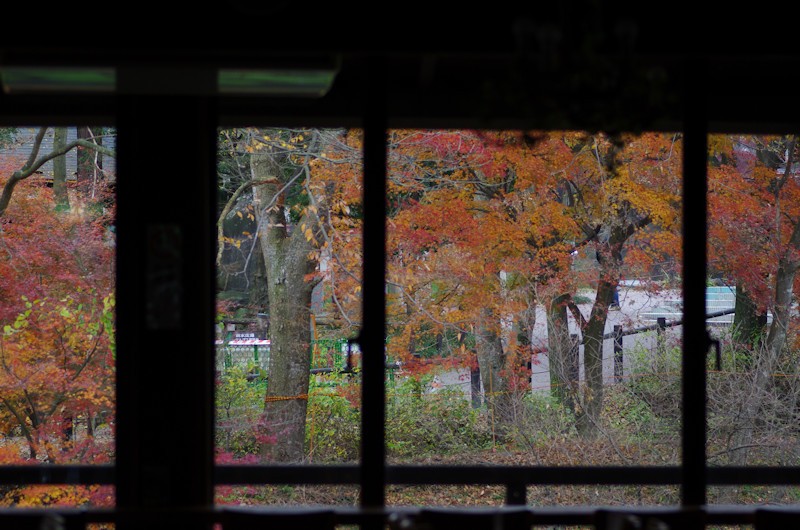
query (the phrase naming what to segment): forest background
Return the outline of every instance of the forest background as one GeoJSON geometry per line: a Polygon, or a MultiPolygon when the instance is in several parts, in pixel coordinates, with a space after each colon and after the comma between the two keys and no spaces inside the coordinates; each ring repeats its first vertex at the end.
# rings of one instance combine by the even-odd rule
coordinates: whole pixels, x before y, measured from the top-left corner
{"type": "MultiPolygon", "coordinates": [[[[389,456],[403,462],[427,458],[494,462],[499,447],[518,464],[677,464],[680,459],[680,343],[661,344],[653,351],[632,351],[634,370],[611,385],[603,375],[608,316],[623,277],[650,294],[681,289],[681,135],[676,133],[608,134],[582,132],[392,131],[388,134],[387,261],[387,366],[402,366],[403,390],[389,389],[387,429],[389,456]],[[435,372],[454,367],[471,370],[473,407],[437,388],[435,372]],[[529,368],[544,356],[550,369],[550,393],[531,392],[529,368]],[[546,321],[547,335],[544,348],[534,335],[537,319],[546,321]],[[570,336],[577,330],[579,349],[570,336]]],[[[220,312],[251,309],[268,316],[271,356],[260,374],[266,399],[236,421],[235,411],[248,408],[234,399],[224,400],[218,430],[223,458],[296,462],[354,460],[358,453],[358,380],[347,363],[331,376],[306,377],[322,338],[348,339],[357,336],[360,319],[361,141],[358,130],[239,129],[222,132],[219,285],[228,285],[252,266],[254,280],[237,300],[234,289],[221,288],[220,312]],[[244,259],[224,258],[225,248],[244,259]]],[[[796,379],[794,286],[798,264],[795,137],[715,136],[709,139],[709,284],[729,286],[736,297],[732,327],[716,331],[723,347],[718,364],[709,363],[709,451],[711,465],[788,464],[796,461],[796,379]]],[[[783,499],[787,492],[723,488],[713,494],[717,501],[783,499]]],[[[675,495],[665,494],[652,502],[669,502],[675,495]]]]}
{"type": "MultiPolygon", "coordinates": [[[[608,314],[622,279],[639,279],[639,288],[651,293],[680,288],[681,135],[677,133],[607,134],[582,132],[391,131],[388,136],[387,336],[385,352],[361,352],[323,366],[313,365],[323,340],[343,341],[357,336],[361,319],[361,136],[358,130],[310,129],[240,129],[219,131],[219,321],[266,332],[270,342],[268,361],[220,369],[217,387],[217,461],[341,462],[357,460],[360,405],[358,355],[385,355],[393,374],[386,429],[389,454],[395,460],[546,464],[677,464],[680,426],[680,343],[664,343],[655,351],[630,351],[636,365],[628,376],[609,385],[602,371],[608,314]],[[457,368],[470,370],[478,400],[433,386],[436,373],[457,368]],[[531,392],[529,366],[547,356],[551,391],[531,392]],[[546,345],[533,339],[537,321],[546,320],[546,345]]],[[[41,148],[47,129],[39,130],[26,157],[7,148],[0,159],[2,341],[0,351],[0,460],[4,463],[113,463],[114,387],[114,180],[101,158],[115,155],[101,140],[113,131],[83,127],[78,139],[68,143],[62,130],[53,130],[53,147],[41,148]],[[59,162],[71,151],[78,151],[76,174],[67,176],[59,162]],[[52,160],[53,178],[37,173],[52,160]]],[[[792,137],[725,136],[709,139],[710,282],[736,287],[734,326],[724,331],[722,366],[709,365],[709,463],[797,465],[797,367],[794,294],[800,247],[796,139],[792,137]]],[[[3,487],[2,502],[9,505],[108,505],[114,496],[107,488],[3,487]]],[[[228,488],[218,491],[219,502],[296,502],[311,489],[228,488]]],[[[715,497],[728,502],[785,501],[797,493],[788,490],[729,488],[715,497]]],[[[674,503],[677,493],[666,487],[620,491],[607,498],[621,502],[674,503]]],[[[591,490],[552,489],[532,497],[543,503],[582,502],[591,490]]],[[[503,501],[485,490],[453,497],[460,503],[503,501]]],[[[317,501],[356,502],[345,494],[315,493],[317,501]]],[[[13,147],[16,131],[3,130],[4,147],[13,147]]]]}

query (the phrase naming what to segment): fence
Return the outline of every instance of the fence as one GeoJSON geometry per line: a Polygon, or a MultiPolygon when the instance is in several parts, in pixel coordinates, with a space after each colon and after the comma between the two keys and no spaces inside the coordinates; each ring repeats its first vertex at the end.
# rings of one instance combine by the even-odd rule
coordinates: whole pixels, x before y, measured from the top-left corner
{"type": "Polygon", "coordinates": [[[268,368],[269,362],[270,341],[265,339],[242,339],[222,340],[218,339],[215,343],[216,347],[216,367],[218,371],[227,370],[236,366],[248,369],[254,367],[258,367],[265,371],[268,368]]]}
{"type": "MultiPolygon", "coordinates": [[[[217,352],[217,370],[226,370],[235,366],[246,368],[257,366],[264,370],[268,370],[270,354],[270,339],[219,339],[215,341],[217,352]]],[[[311,361],[311,373],[324,373],[336,371],[352,371],[358,368],[360,361],[360,353],[356,344],[352,344],[346,339],[319,339],[311,341],[310,351],[311,361]]]]}
{"type": "MultiPolygon", "coordinates": [[[[662,306],[643,314],[645,318],[654,320],[655,324],[626,329],[616,324],[612,331],[603,336],[606,352],[613,351],[613,355],[604,354],[603,365],[604,378],[608,384],[619,381],[625,376],[626,362],[623,345],[623,338],[649,333],[653,336],[638,343],[655,352],[664,351],[666,340],[666,330],[682,325],[682,309],[680,300],[667,300],[662,306]],[[678,317],[671,320],[668,316],[678,317]]],[[[357,371],[360,365],[360,353],[355,344],[351,344],[347,339],[320,339],[310,342],[311,374],[357,371]]],[[[267,372],[269,364],[269,341],[257,344],[218,341],[218,370],[228,369],[234,366],[249,368],[255,365],[267,372]]],[[[734,313],[735,287],[707,287],[706,304],[709,325],[730,325],[730,318],[725,318],[734,313]]],[[[535,390],[545,390],[551,387],[549,364],[546,355],[531,364],[531,388],[535,390]]],[[[577,352],[570,356],[575,364],[567,367],[569,380],[581,380],[582,365],[580,358],[583,350],[576,335],[572,335],[573,345],[577,352]]],[[[388,378],[393,379],[399,364],[388,361],[388,378]]],[[[449,382],[444,386],[464,385],[459,371],[457,383],[449,382]]],[[[537,353],[546,353],[548,349],[542,348],[537,353]]],[[[447,379],[447,373],[441,377],[447,379]]]]}
{"type": "Polygon", "coordinates": [[[328,371],[340,370],[345,371],[352,368],[357,365],[357,360],[351,357],[351,355],[357,355],[357,349],[354,345],[348,346],[348,341],[345,339],[318,339],[312,341],[311,348],[311,367],[312,373],[322,373],[328,371]]]}

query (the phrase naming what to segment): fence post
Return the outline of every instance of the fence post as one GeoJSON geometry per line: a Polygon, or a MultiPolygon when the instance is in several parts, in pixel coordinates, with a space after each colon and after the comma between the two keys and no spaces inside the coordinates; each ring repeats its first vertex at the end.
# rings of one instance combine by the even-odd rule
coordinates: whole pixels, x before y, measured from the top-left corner
{"type": "Polygon", "coordinates": [[[476,359],[473,367],[470,368],[470,382],[472,406],[473,409],[477,409],[482,406],[481,385],[481,376],[479,366],[476,359]]]}
{"type": "Polygon", "coordinates": [[[667,368],[666,352],[665,336],[666,322],[666,317],[658,317],[657,320],[656,353],[657,371],[659,373],[667,368]]]}
{"type": "Polygon", "coordinates": [[[623,342],[622,325],[614,325],[613,331],[614,335],[614,376],[617,381],[621,380],[624,374],[623,369],[623,342]]]}

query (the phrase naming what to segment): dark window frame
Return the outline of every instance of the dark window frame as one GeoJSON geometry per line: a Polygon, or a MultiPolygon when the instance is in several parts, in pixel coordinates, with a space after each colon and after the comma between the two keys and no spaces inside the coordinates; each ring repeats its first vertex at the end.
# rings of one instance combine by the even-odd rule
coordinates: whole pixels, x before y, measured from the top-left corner
{"type": "MultiPolygon", "coordinates": [[[[800,484],[800,469],[783,467],[707,468],[705,449],[706,407],[683,407],[682,464],[676,467],[511,467],[387,466],[384,446],[383,364],[367,364],[364,368],[364,404],[362,433],[363,451],[359,466],[213,466],[213,433],[213,345],[210,320],[199,324],[197,344],[204,364],[196,373],[190,395],[200,400],[202,413],[177,423],[190,432],[179,440],[184,443],[198,435],[200,448],[175,465],[163,462],[156,453],[157,442],[141,432],[148,429],[147,415],[157,411],[158,399],[142,401],[142,385],[153,383],[138,357],[145,349],[137,337],[143,331],[148,338],[167,335],[169,330],[147,330],[143,319],[146,303],[141,297],[146,279],[143,255],[147,253],[144,227],[174,223],[187,235],[191,223],[203,225],[195,250],[186,255],[203,263],[199,293],[183,306],[199,305],[206,314],[213,303],[213,196],[215,162],[207,155],[218,126],[247,125],[259,123],[362,126],[365,131],[365,240],[364,271],[365,315],[372,315],[358,339],[363,350],[383,343],[383,278],[385,263],[385,211],[380,207],[385,190],[385,131],[390,127],[536,127],[535,121],[501,119],[487,122],[484,117],[437,114],[429,106],[415,114],[393,104],[387,90],[389,77],[381,60],[372,60],[369,80],[348,88],[358,94],[366,87],[366,97],[358,105],[350,99],[329,109],[324,103],[301,106],[257,99],[198,95],[187,97],[159,95],[3,97],[0,101],[0,119],[3,125],[98,123],[116,125],[120,138],[120,249],[118,321],[131,344],[121,344],[118,380],[118,420],[123,432],[115,466],[0,466],[0,484],[112,484],[118,487],[118,507],[110,510],[63,511],[87,522],[113,520],[123,523],[131,513],[150,515],[168,513],[199,522],[224,518],[225,508],[212,505],[214,485],[257,484],[357,484],[362,494],[359,508],[332,508],[340,524],[357,523],[370,528],[382,526],[393,514],[415,514],[415,510],[385,507],[386,485],[465,484],[495,484],[505,486],[507,507],[524,505],[526,486],[595,484],[618,485],[680,485],[681,504],[661,510],[680,515],[703,514],[707,523],[753,523],[762,511],[757,507],[705,506],[708,486],[752,484],[800,484]],[[134,177],[148,170],[126,154],[146,149],[147,124],[167,115],[165,123],[177,126],[194,117],[199,120],[182,146],[192,152],[207,153],[193,167],[207,182],[197,204],[183,206],[152,218],[145,192],[134,188],[134,177]],[[169,488],[196,486],[184,497],[159,499],[146,491],[161,481],[169,488]]],[[[710,105],[705,63],[688,63],[686,76],[694,80],[684,93],[682,131],[685,135],[683,205],[684,299],[683,403],[706,403],[705,354],[710,344],[705,324],[706,218],[706,133],[742,131],[735,118],[710,105]]],[[[533,523],[581,524],[596,521],[598,507],[554,507],[550,509],[530,509],[533,523]]],[[[775,119],[743,120],[744,128],[774,131],[792,126],[792,118],[781,121],[775,119]]],[[[180,359],[169,363],[167,373],[176,378],[187,375],[180,359]]],[[[189,180],[165,189],[178,194],[189,180]]],[[[154,348],[156,354],[167,354],[173,345],[154,348]]],[[[15,514],[0,510],[0,521],[15,514]]],[[[188,287],[193,279],[183,278],[181,288],[188,287]]],[[[632,512],[644,511],[633,507],[621,507],[632,512]]],[[[165,438],[174,446],[174,433],[165,438]]],[[[169,157],[158,158],[167,165],[169,157]]]]}

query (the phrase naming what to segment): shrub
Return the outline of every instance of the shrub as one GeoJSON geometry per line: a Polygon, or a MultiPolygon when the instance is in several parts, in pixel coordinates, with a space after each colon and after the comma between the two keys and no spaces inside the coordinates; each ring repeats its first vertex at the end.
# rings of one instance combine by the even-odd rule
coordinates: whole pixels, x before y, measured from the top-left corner
{"type": "Polygon", "coordinates": [[[359,385],[350,380],[350,375],[334,373],[328,376],[313,378],[310,387],[306,426],[306,445],[309,459],[318,462],[343,462],[356,460],[359,453],[360,427],[360,411],[349,398],[359,385]]]}
{"type": "Polygon", "coordinates": [[[485,420],[478,411],[474,410],[468,397],[459,390],[449,389],[440,389],[434,392],[429,386],[430,376],[420,377],[409,377],[400,382],[389,393],[387,404],[386,434],[387,440],[387,449],[390,456],[401,457],[450,454],[462,451],[468,451],[486,448],[491,442],[491,432],[485,420]]]}
{"type": "Polygon", "coordinates": [[[649,349],[639,346],[627,352],[631,360],[630,367],[630,376],[626,381],[626,387],[631,394],[650,408],[654,417],[670,422],[680,422],[681,410],[681,348],[674,346],[666,345],[660,352],[658,348],[649,349]]]}
{"type": "Polygon", "coordinates": [[[256,381],[250,382],[247,378],[248,371],[240,367],[233,367],[218,376],[216,383],[216,427],[215,434],[217,450],[227,453],[239,458],[258,453],[257,425],[263,410],[264,390],[263,385],[256,381]]]}
{"type": "Polygon", "coordinates": [[[513,445],[526,449],[532,449],[543,444],[550,444],[555,437],[575,434],[575,422],[573,412],[549,392],[528,392],[522,399],[522,412],[509,435],[509,439],[513,445]]]}

